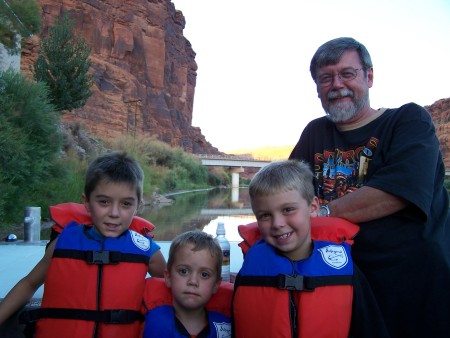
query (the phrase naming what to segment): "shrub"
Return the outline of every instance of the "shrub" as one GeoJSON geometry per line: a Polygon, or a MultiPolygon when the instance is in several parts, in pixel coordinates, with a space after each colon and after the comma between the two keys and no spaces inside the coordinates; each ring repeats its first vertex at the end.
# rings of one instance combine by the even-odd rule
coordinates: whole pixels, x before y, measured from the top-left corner
{"type": "Polygon", "coordinates": [[[19,74],[10,70],[0,74],[0,106],[2,110],[0,117],[0,184],[2,191],[0,198],[0,217],[8,219],[16,219],[23,216],[23,208],[30,202],[30,198],[39,186],[58,173],[56,163],[57,157],[61,149],[62,138],[58,130],[58,116],[55,112],[54,107],[48,102],[48,91],[43,84],[31,82],[19,74]]]}

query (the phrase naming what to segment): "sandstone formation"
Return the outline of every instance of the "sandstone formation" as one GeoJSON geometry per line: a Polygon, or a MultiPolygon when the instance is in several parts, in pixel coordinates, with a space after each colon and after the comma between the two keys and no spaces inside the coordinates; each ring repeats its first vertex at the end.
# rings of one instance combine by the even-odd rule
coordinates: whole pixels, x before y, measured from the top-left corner
{"type": "MultiPolygon", "coordinates": [[[[197,66],[194,52],[189,42],[183,35],[185,19],[181,12],[176,10],[171,0],[132,0],[128,1],[112,0],[39,0],[42,10],[43,29],[41,34],[46,34],[49,26],[54,25],[57,17],[68,11],[71,18],[76,20],[76,34],[82,37],[91,48],[92,71],[95,77],[94,92],[84,107],[64,114],[63,121],[78,123],[85,127],[91,135],[106,140],[128,133],[152,136],[173,146],[180,146],[187,152],[212,154],[219,153],[218,149],[207,142],[200,129],[191,125],[197,66]]],[[[25,73],[29,72],[37,55],[39,37],[35,37],[23,42],[21,70],[25,73]]]]}
{"type": "MultiPolygon", "coordinates": [[[[192,118],[197,66],[194,52],[189,42],[183,35],[185,19],[182,13],[176,10],[171,0],[38,0],[42,8],[43,35],[47,33],[49,25],[53,25],[58,17],[67,11],[71,18],[76,19],[76,31],[91,47],[92,72],[95,76],[95,84],[92,89],[94,93],[83,108],[66,113],[62,117],[63,121],[82,125],[92,136],[106,140],[128,133],[153,136],[173,146],[178,146],[189,152],[211,154],[220,153],[218,149],[207,142],[200,129],[191,125],[192,118]]],[[[427,107],[435,123],[446,167],[450,169],[450,99],[442,99],[427,107]]],[[[21,68],[23,73],[29,73],[37,54],[39,36],[22,41],[22,55],[21,68]]]]}
{"type": "Polygon", "coordinates": [[[441,147],[441,151],[443,156],[446,169],[450,171],[450,98],[445,99],[437,100],[434,104],[425,107],[430,113],[433,119],[436,129],[436,133],[439,139],[441,147]]]}

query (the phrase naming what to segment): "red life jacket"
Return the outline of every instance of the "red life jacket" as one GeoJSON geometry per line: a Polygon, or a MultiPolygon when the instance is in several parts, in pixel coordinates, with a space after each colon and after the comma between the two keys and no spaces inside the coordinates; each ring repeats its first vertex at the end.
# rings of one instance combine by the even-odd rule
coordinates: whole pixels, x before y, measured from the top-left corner
{"type": "MultiPolygon", "coordinates": [[[[240,284],[239,275],[236,281],[233,305],[233,328],[237,338],[242,337],[293,337],[294,331],[299,338],[347,338],[349,333],[352,311],[353,289],[350,281],[340,282],[340,276],[336,279],[332,276],[318,277],[324,279],[331,278],[331,284],[323,283],[320,287],[316,287],[312,290],[301,289],[307,281],[307,276],[295,276],[301,278],[302,283],[300,289],[292,290],[281,288],[268,282],[265,286],[259,284],[260,278],[256,284],[240,284]],[[297,322],[293,321],[291,317],[290,304],[294,304],[297,311],[297,322]]],[[[311,229],[313,240],[329,241],[337,243],[348,242],[352,243],[352,240],[359,230],[359,226],[342,219],[321,217],[312,219],[311,229]]],[[[240,246],[245,255],[251,246],[261,238],[256,222],[251,224],[239,226],[239,232],[244,239],[240,246]]],[[[269,257],[258,257],[251,260],[257,269],[261,259],[265,260],[269,257]]],[[[270,256],[274,265],[278,266],[276,254],[270,256]]],[[[273,281],[275,277],[269,277],[261,276],[264,281],[273,281]]],[[[288,280],[289,271],[285,276],[288,280]]]]}
{"type": "MultiPolygon", "coordinates": [[[[313,217],[311,220],[311,236],[312,240],[316,240],[331,241],[337,243],[341,243],[345,242],[351,245],[354,243],[353,239],[359,231],[359,226],[344,219],[332,217],[313,217]]],[[[244,255],[245,255],[249,248],[259,240],[261,239],[261,234],[258,228],[257,222],[253,222],[248,224],[238,226],[238,231],[243,240],[239,245],[244,255]]]]}
{"type": "MultiPolygon", "coordinates": [[[[166,286],[163,278],[151,277],[147,278],[144,293],[142,310],[144,313],[159,306],[166,305],[172,305],[172,296],[170,288],[166,286]]],[[[222,282],[218,290],[211,298],[205,306],[208,311],[220,312],[226,316],[231,317],[231,304],[234,286],[232,283],[226,282],[222,282]]]]}
{"type": "Polygon", "coordinates": [[[32,321],[37,319],[35,338],[87,337],[106,338],[138,337],[142,318],[140,311],[142,298],[150,255],[149,246],[150,240],[133,231],[128,231],[118,238],[107,238],[102,242],[96,238],[94,233],[83,226],[73,223],[68,225],[59,237],[46,277],[44,293],[41,308],[36,310],[29,311],[28,318],[32,321]]]}
{"type": "MultiPolygon", "coordinates": [[[[92,220],[91,216],[87,211],[83,203],[81,204],[70,202],[48,207],[52,219],[55,223],[51,229],[57,233],[61,233],[65,226],[72,221],[88,226],[92,225],[92,220]]],[[[153,237],[151,233],[155,227],[152,223],[138,216],[134,216],[129,229],[148,236],[153,237]]]]}

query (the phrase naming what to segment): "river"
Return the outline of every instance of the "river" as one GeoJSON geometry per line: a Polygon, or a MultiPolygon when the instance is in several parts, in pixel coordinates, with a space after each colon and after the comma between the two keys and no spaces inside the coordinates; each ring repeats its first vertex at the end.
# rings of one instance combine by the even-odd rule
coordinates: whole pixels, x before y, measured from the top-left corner
{"type": "MultiPolygon", "coordinates": [[[[237,274],[242,264],[243,258],[242,252],[238,244],[242,239],[239,235],[237,229],[238,225],[254,222],[255,218],[252,213],[247,189],[215,189],[206,191],[198,191],[174,195],[169,197],[175,202],[171,205],[161,206],[157,208],[147,208],[140,216],[152,222],[157,227],[153,232],[155,241],[160,245],[162,252],[167,261],[170,243],[175,236],[188,230],[199,229],[211,234],[215,237],[217,222],[225,222],[226,236],[231,245],[230,271],[237,274]]],[[[49,229],[45,229],[41,234],[41,241],[34,243],[26,243],[20,240],[16,242],[0,242],[0,276],[8,276],[0,285],[0,299],[24,276],[34,267],[43,255],[49,234],[49,229]]],[[[40,287],[33,297],[38,299],[42,298],[43,287],[40,287]]]]}
{"type": "Polygon", "coordinates": [[[246,224],[256,221],[251,209],[247,188],[223,189],[216,188],[211,190],[203,191],[198,191],[168,196],[173,200],[173,205],[161,205],[158,207],[147,208],[139,215],[154,224],[156,228],[153,232],[155,241],[171,241],[176,235],[189,230],[197,229],[202,230],[215,236],[216,227],[218,222],[224,222],[227,239],[232,242],[239,242],[242,240],[238,233],[237,228],[239,224],[246,224]]]}

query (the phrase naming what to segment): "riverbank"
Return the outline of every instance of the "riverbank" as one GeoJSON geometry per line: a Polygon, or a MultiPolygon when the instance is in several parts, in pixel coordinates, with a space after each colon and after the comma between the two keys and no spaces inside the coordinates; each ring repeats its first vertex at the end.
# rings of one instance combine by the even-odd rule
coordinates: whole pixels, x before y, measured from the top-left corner
{"type": "MultiPolygon", "coordinates": [[[[145,204],[146,207],[153,208],[159,208],[173,204],[174,200],[169,197],[174,196],[194,192],[209,191],[215,189],[215,187],[209,187],[207,188],[177,191],[165,194],[161,194],[153,192],[151,196],[145,204]]],[[[12,234],[16,235],[18,239],[23,239],[24,235],[24,223],[9,225],[0,224],[0,241],[5,241],[5,239],[8,235],[12,234]]],[[[43,219],[41,223],[41,231],[46,231],[50,232],[50,228],[55,223],[50,219],[43,219]]]]}

